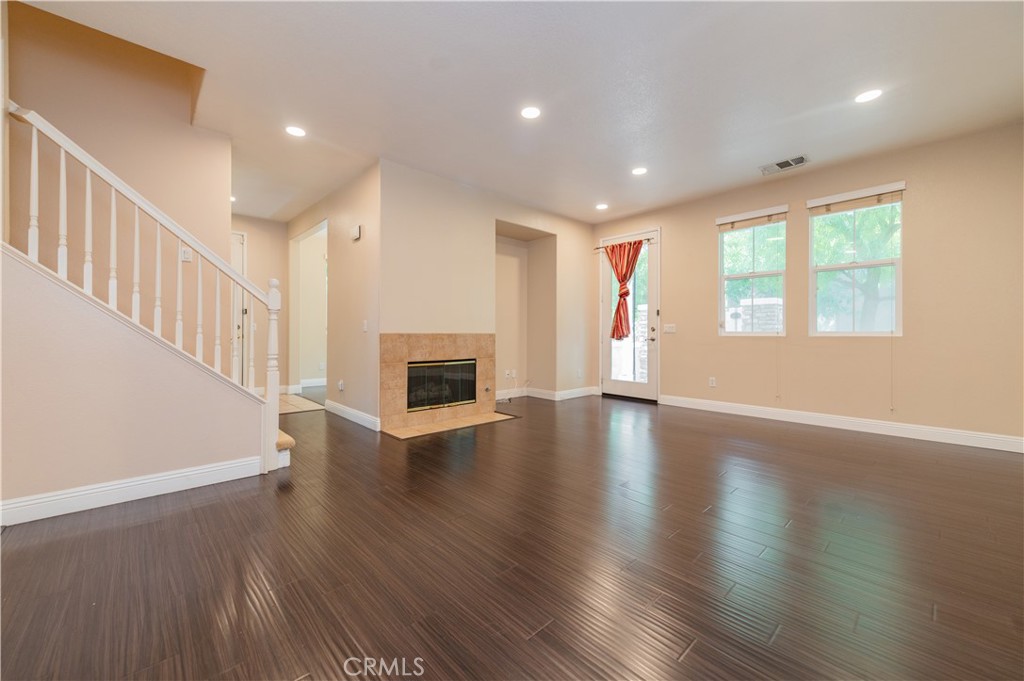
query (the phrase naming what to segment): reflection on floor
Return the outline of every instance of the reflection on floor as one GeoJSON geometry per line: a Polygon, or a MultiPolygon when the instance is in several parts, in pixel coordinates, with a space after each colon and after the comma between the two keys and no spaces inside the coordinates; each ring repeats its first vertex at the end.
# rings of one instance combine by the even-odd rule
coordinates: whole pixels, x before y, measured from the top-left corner
{"type": "Polygon", "coordinates": [[[0,591],[0,676],[5,679],[377,679],[407,674],[408,681],[463,679],[1021,679],[1024,660],[1024,457],[1018,454],[589,396],[557,402],[526,397],[501,407],[521,419],[400,441],[323,411],[281,416],[281,427],[296,438],[289,469],[9,527],[3,531],[0,591]]]}
{"type": "Polygon", "coordinates": [[[323,405],[314,402],[298,395],[281,395],[279,413],[284,414],[324,410],[323,405]]]}

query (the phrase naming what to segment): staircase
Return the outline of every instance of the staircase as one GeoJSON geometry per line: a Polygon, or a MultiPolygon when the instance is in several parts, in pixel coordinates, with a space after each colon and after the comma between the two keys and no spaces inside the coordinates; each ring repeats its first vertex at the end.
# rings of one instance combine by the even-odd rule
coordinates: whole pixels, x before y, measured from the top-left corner
{"type": "Polygon", "coordinates": [[[276,278],[265,292],[42,117],[10,102],[11,137],[25,140],[28,158],[11,158],[11,175],[28,176],[27,221],[14,214],[3,244],[3,451],[2,524],[9,524],[270,471],[288,463],[287,451],[279,455],[278,402],[279,391],[278,320],[282,298],[276,278]],[[77,396],[71,408],[55,409],[48,427],[17,401],[34,380],[53,386],[54,402],[64,402],[68,393],[77,396]],[[257,335],[257,320],[265,324],[265,334],[257,335]],[[104,432],[110,442],[94,442],[104,432]]]}

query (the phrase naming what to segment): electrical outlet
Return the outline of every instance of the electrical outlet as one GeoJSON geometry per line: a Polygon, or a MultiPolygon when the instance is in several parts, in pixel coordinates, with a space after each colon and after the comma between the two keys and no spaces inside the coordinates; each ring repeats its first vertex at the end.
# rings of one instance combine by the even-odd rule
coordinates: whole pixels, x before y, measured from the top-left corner
{"type": "Polygon", "coordinates": [[[344,382],[343,380],[339,380],[337,384],[339,392],[340,391],[344,391],[344,382]]]}
{"type": "Polygon", "coordinates": [[[717,387],[716,378],[714,377],[709,377],[708,382],[708,386],[713,388],[717,387]]]}
{"type": "Polygon", "coordinates": [[[583,373],[582,369],[578,369],[577,372],[577,377],[578,379],[582,379],[583,377],[583,373]]]}
{"type": "Polygon", "coordinates": [[[364,333],[368,331],[368,322],[367,320],[363,320],[362,325],[362,330],[364,333]]]}
{"type": "Polygon", "coordinates": [[[326,368],[326,363],[324,362],[320,362],[319,365],[319,370],[324,371],[326,368]]]}

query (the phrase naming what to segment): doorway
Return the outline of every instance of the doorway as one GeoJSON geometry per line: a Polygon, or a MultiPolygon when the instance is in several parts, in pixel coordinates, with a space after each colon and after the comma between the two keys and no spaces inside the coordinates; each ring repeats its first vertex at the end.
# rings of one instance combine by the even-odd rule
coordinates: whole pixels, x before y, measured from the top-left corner
{"type": "Polygon", "coordinates": [[[292,292],[290,326],[290,375],[294,377],[289,392],[297,393],[322,405],[326,399],[327,354],[328,266],[327,254],[328,238],[328,220],[323,220],[290,241],[290,279],[292,292]]]}
{"type": "Polygon", "coordinates": [[[628,283],[629,294],[626,299],[629,316],[629,335],[619,341],[610,338],[613,317],[619,298],[619,284],[606,257],[602,253],[601,280],[601,352],[602,362],[601,387],[604,394],[657,401],[659,394],[659,350],[657,336],[659,315],[660,269],[660,230],[601,239],[601,247],[617,243],[642,240],[643,244],[636,267],[628,283]]]}

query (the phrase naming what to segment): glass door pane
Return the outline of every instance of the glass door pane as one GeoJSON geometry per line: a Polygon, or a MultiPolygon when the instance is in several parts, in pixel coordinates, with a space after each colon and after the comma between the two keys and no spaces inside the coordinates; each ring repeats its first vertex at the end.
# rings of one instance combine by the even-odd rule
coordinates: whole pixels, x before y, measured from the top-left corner
{"type": "MultiPolygon", "coordinates": [[[[648,244],[644,243],[633,275],[628,284],[630,293],[627,299],[632,333],[626,338],[621,340],[610,339],[610,376],[612,380],[646,384],[648,380],[648,330],[652,324],[648,313],[649,307],[648,244]]],[[[608,318],[613,318],[618,301],[619,284],[613,274],[611,278],[612,290],[609,299],[612,303],[608,318]]]]}

